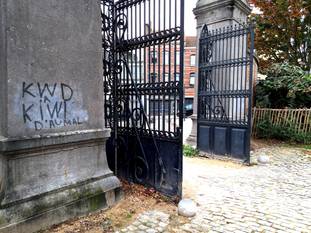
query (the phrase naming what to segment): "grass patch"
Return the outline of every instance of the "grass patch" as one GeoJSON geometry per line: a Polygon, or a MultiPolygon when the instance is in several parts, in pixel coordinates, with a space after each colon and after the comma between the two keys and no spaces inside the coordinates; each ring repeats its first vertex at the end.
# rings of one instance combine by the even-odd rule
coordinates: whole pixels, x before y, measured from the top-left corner
{"type": "Polygon", "coordinates": [[[183,155],[187,157],[195,157],[199,155],[199,151],[191,146],[189,145],[184,145],[183,148],[183,155]]]}

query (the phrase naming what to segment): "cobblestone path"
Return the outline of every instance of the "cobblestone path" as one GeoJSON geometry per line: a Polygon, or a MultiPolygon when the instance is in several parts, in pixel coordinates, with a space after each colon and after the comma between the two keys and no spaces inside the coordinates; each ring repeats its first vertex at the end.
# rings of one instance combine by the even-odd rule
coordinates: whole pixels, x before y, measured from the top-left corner
{"type": "Polygon", "coordinates": [[[304,155],[302,150],[282,147],[268,147],[257,152],[255,156],[261,153],[269,154],[271,161],[269,165],[241,166],[225,162],[215,162],[205,159],[185,159],[184,168],[184,187],[186,197],[191,197],[198,205],[198,214],[193,218],[189,219],[188,223],[172,226],[167,215],[161,212],[153,211],[142,214],[134,223],[122,232],[192,232],[228,232],[232,233],[245,232],[298,232],[311,233],[311,159],[304,155]]]}
{"type": "Polygon", "coordinates": [[[121,232],[128,233],[153,233],[164,232],[167,228],[169,224],[169,215],[158,211],[149,211],[140,215],[135,222],[126,228],[122,229],[121,232]]]}

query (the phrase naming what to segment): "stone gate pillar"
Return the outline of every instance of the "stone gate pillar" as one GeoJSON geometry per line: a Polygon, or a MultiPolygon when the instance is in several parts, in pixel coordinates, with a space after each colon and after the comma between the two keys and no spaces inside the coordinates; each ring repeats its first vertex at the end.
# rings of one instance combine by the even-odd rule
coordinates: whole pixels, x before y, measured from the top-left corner
{"type": "MultiPolygon", "coordinates": [[[[249,5],[246,0],[198,0],[196,7],[193,11],[196,17],[197,23],[197,49],[199,50],[199,41],[203,25],[207,25],[210,30],[216,29],[233,25],[239,23],[247,22],[247,19],[251,12],[251,9],[249,5]]],[[[198,76],[196,79],[195,86],[194,109],[194,113],[192,117],[193,126],[191,134],[187,140],[187,143],[193,145],[197,146],[197,119],[198,89],[198,76]]],[[[199,63],[199,51],[197,52],[197,66],[199,63]]]]}
{"type": "Polygon", "coordinates": [[[108,167],[105,150],[105,143],[111,132],[104,128],[104,114],[102,75],[102,55],[101,18],[99,1],[87,0],[44,0],[36,1],[14,0],[0,0],[0,208],[0,232],[29,233],[46,227],[50,225],[112,205],[120,195],[120,183],[108,167]]]}

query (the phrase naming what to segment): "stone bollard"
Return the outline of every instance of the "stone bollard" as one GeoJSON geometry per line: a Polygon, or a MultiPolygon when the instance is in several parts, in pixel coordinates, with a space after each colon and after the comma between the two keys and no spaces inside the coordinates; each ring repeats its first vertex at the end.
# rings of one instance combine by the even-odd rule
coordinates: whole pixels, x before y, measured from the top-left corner
{"type": "Polygon", "coordinates": [[[178,214],[185,217],[193,217],[195,216],[197,211],[197,207],[195,202],[189,199],[184,199],[180,201],[178,205],[178,214]]]}

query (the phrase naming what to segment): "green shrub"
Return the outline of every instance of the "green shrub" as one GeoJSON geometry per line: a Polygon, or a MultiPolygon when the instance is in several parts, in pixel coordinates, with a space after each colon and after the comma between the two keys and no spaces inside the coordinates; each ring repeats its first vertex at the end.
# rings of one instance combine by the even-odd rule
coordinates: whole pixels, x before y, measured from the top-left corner
{"type": "Polygon", "coordinates": [[[308,74],[299,67],[285,63],[280,64],[274,64],[266,71],[267,77],[265,80],[260,80],[256,87],[256,94],[255,98],[257,107],[266,108],[311,108],[311,75],[308,74]]]}
{"type": "Polygon", "coordinates": [[[269,139],[276,139],[284,141],[294,142],[297,143],[310,144],[311,142],[311,133],[301,133],[297,132],[291,123],[287,123],[283,125],[273,125],[270,120],[266,116],[264,119],[259,122],[258,123],[256,127],[257,135],[258,138],[269,139]]]}
{"type": "Polygon", "coordinates": [[[199,155],[199,151],[191,146],[189,145],[184,145],[183,148],[183,152],[184,156],[189,157],[194,157],[199,155]]]}

